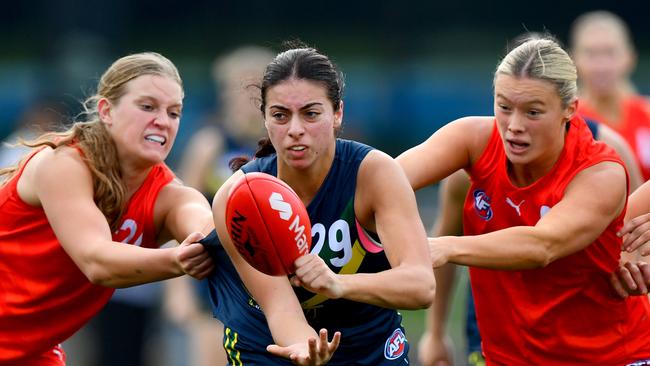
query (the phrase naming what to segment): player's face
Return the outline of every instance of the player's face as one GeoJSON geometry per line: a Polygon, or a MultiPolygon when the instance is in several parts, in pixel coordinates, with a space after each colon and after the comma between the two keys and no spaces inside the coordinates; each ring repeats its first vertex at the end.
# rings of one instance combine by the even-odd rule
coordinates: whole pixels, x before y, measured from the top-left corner
{"type": "Polygon", "coordinates": [[[601,96],[607,96],[616,91],[617,86],[627,78],[633,67],[633,58],[631,50],[624,42],[620,29],[606,24],[593,24],[586,27],[577,35],[573,55],[579,74],[581,82],[591,92],[601,96]]]}
{"type": "Polygon", "coordinates": [[[265,115],[265,125],[268,131],[270,139],[283,163],[294,169],[318,168],[329,169],[327,157],[333,157],[335,146],[335,130],[340,126],[342,118],[342,106],[335,112],[332,103],[328,97],[325,87],[320,83],[299,79],[289,79],[267,89],[265,115]]]}
{"type": "MultiPolygon", "coordinates": [[[[219,102],[223,105],[221,112],[222,121],[220,121],[228,131],[228,133],[241,142],[249,142],[256,143],[260,138],[264,137],[265,133],[260,113],[259,106],[254,102],[256,95],[259,96],[259,89],[249,87],[249,85],[255,85],[260,84],[259,76],[252,70],[238,70],[222,80],[220,88],[220,98],[219,102]]],[[[260,75],[263,72],[258,70],[260,75]]]]}
{"type": "Polygon", "coordinates": [[[564,108],[555,86],[549,82],[541,80],[528,78],[518,78],[508,75],[500,74],[495,81],[495,99],[494,108],[499,132],[503,141],[504,147],[507,157],[512,164],[544,169],[553,165],[558,158],[564,144],[565,128],[565,122],[572,118],[576,106],[575,102],[564,108]]]}
{"type": "Polygon", "coordinates": [[[151,75],[142,75],[126,83],[126,92],[114,105],[104,99],[99,103],[100,117],[107,126],[110,133],[116,144],[120,162],[147,166],[162,162],[168,155],[172,147],[178,131],[182,106],[183,92],[181,86],[173,79],[166,77],[151,75]]]}

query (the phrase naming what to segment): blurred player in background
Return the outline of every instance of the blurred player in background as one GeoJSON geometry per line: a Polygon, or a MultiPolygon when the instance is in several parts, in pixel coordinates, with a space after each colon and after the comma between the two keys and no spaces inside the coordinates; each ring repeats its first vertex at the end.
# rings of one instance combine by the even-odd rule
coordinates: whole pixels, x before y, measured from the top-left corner
{"type": "Polygon", "coordinates": [[[621,134],[632,148],[639,163],[645,181],[650,179],[650,106],[646,98],[637,94],[629,78],[636,65],[636,54],[628,28],[618,16],[606,11],[597,11],[584,14],[575,20],[570,34],[571,50],[579,75],[579,97],[578,112],[583,116],[603,123],[621,134]]]}
{"type": "MultiPolygon", "coordinates": [[[[257,87],[260,83],[264,69],[274,56],[270,50],[262,47],[249,45],[240,47],[216,59],[212,68],[217,97],[217,113],[212,115],[206,120],[206,124],[191,137],[179,168],[180,176],[185,184],[198,189],[210,200],[232,173],[228,164],[231,159],[238,156],[252,156],[259,140],[266,135],[259,109],[259,91],[257,87]]],[[[186,330],[190,337],[192,366],[214,366],[225,365],[227,361],[223,347],[215,347],[213,340],[223,338],[223,326],[214,320],[210,306],[206,280],[198,282],[186,277],[181,277],[165,282],[166,287],[165,306],[169,318],[186,330]]]]}

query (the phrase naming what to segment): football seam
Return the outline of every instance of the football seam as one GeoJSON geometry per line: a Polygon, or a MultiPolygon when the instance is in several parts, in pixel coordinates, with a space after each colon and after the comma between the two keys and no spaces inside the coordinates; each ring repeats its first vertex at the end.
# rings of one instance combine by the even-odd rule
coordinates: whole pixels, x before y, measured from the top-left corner
{"type": "MultiPolygon", "coordinates": [[[[281,255],[278,251],[278,249],[275,244],[273,236],[271,231],[261,210],[255,195],[252,196],[256,199],[253,200],[257,209],[257,211],[261,214],[262,222],[266,230],[268,236],[271,241],[272,247],[275,254],[276,258],[280,263],[284,272],[288,275],[290,271],[286,267],[281,255]]],[[[246,183],[248,186],[250,191],[253,192],[251,185],[250,187],[250,182],[246,176],[246,183]]],[[[275,184],[278,184],[272,180],[264,179],[275,184]]],[[[275,177],[278,179],[280,178],[275,177]]],[[[287,187],[282,187],[285,188],[287,187]]]]}

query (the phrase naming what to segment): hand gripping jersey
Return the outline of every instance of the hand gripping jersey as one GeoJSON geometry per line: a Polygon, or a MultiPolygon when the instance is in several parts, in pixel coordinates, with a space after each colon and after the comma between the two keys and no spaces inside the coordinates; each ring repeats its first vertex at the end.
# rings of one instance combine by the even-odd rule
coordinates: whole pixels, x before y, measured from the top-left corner
{"type": "MultiPolygon", "coordinates": [[[[333,164],[319,191],[307,208],[312,225],[312,245],[311,252],[320,255],[335,273],[347,274],[360,273],[373,273],[388,269],[390,265],[380,244],[375,240],[357,223],[354,212],[354,196],[359,165],[371,148],[360,143],[338,139],[336,145],[336,151],[333,164]]],[[[342,331],[341,345],[328,365],[380,365],[386,363],[403,364],[408,352],[408,345],[400,324],[401,318],[396,311],[367,304],[340,299],[331,300],[298,287],[296,292],[311,326],[316,329],[327,328],[331,337],[335,331],[342,331]]],[[[216,258],[215,266],[219,268],[209,279],[209,286],[214,315],[225,324],[224,344],[231,365],[292,365],[289,361],[277,357],[266,352],[266,346],[274,343],[262,311],[246,290],[214,232],[204,241],[216,258]]],[[[242,168],[245,173],[259,171],[277,176],[277,160],[276,155],[255,159],[242,168]]]]}
{"type": "MultiPolygon", "coordinates": [[[[92,285],[61,246],[50,226],[42,208],[30,206],[20,199],[16,187],[25,165],[0,190],[0,365],[10,361],[20,365],[30,365],[30,359],[50,350],[73,334],[103,307],[115,289],[92,285]]],[[[156,247],[156,234],[153,221],[153,209],[159,191],[173,179],[173,173],[162,163],[153,168],[142,185],[129,201],[118,231],[113,234],[113,240],[145,247],[156,247]]]]}
{"type": "MultiPolygon", "coordinates": [[[[555,261],[544,268],[514,271],[506,271],[471,268],[470,273],[483,349],[489,365],[621,365],[650,356],[650,324],[648,298],[644,296],[622,299],[614,292],[608,277],[618,266],[622,240],[614,235],[623,224],[623,212],[595,241],[583,250],[555,261]]],[[[601,162],[608,161],[622,163],[613,150],[603,143],[594,141],[591,133],[583,120],[577,116],[570,123],[563,151],[551,171],[534,183],[526,187],[517,187],[511,184],[507,172],[506,154],[495,124],[489,143],[479,159],[470,170],[472,184],[464,206],[464,235],[477,235],[515,226],[534,226],[543,215],[562,199],[565,189],[578,172],[601,162]]]]}
{"type": "Polygon", "coordinates": [[[605,124],[619,133],[628,143],[631,147],[640,165],[644,180],[650,180],[650,105],[644,97],[640,96],[631,96],[621,102],[622,113],[620,121],[611,121],[598,114],[594,108],[583,102],[579,103],[578,108],[578,113],[584,117],[594,119],[605,124]]]}

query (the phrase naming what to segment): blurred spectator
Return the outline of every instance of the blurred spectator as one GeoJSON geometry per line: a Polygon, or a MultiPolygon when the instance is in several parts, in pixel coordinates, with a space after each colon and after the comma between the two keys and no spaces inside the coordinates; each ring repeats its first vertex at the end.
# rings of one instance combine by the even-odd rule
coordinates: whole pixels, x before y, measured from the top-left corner
{"type": "Polygon", "coordinates": [[[637,94],[630,77],[636,65],[636,54],[629,31],[623,20],[613,13],[605,11],[597,11],[584,14],[577,18],[573,24],[570,36],[571,50],[579,75],[579,92],[580,102],[578,106],[578,112],[585,117],[596,120],[610,127],[621,134],[632,148],[639,162],[645,180],[650,179],[650,106],[646,98],[637,94]]]}
{"type": "Polygon", "coordinates": [[[23,145],[17,144],[19,139],[30,140],[44,132],[59,129],[62,125],[61,121],[65,120],[66,111],[63,103],[51,97],[46,96],[38,99],[33,103],[25,108],[15,127],[15,131],[7,137],[5,141],[0,146],[0,167],[5,167],[15,165],[31,149],[23,145]]]}
{"type": "MultiPolygon", "coordinates": [[[[231,158],[242,155],[253,155],[258,140],[265,136],[264,122],[256,98],[264,69],[274,56],[270,49],[254,46],[243,46],[217,59],[213,67],[213,76],[217,92],[217,112],[205,119],[203,126],[191,137],[179,168],[180,176],[185,184],[196,188],[205,194],[210,201],[220,186],[232,173],[228,165],[231,158]]],[[[212,366],[225,365],[227,361],[224,346],[218,347],[214,344],[223,338],[223,329],[219,323],[213,320],[205,280],[199,282],[191,279],[179,278],[166,283],[166,295],[165,308],[170,319],[184,329],[190,335],[190,356],[192,366],[212,366]]]]}

